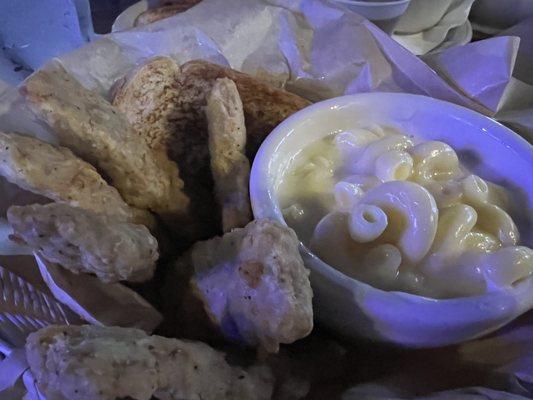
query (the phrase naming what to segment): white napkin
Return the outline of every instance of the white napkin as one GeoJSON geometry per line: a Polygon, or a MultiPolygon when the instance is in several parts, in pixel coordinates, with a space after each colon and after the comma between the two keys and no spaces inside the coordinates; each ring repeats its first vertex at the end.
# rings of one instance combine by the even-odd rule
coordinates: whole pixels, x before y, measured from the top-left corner
{"type": "Polygon", "coordinates": [[[532,17],[500,33],[499,36],[515,36],[520,38],[520,50],[516,62],[516,66],[514,72],[514,76],[518,79],[533,85],[533,72],[532,74],[533,66],[533,17],[532,17]]]}
{"type": "Polygon", "coordinates": [[[495,113],[512,74],[520,42],[519,38],[504,36],[471,43],[463,46],[456,46],[439,53],[425,56],[424,60],[451,83],[455,87],[477,102],[482,104],[495,113]]]}

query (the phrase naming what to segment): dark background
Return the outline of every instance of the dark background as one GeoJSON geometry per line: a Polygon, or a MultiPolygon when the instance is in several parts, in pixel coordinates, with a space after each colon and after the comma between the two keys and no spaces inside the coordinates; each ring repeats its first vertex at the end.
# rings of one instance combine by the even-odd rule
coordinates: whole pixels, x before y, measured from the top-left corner
{"type": "Polygon", "coordinates": [[[96,33],[107,33],[111,31],[111,26],[118,14],[131,5],[137,2],[139,0],[89,0],[91,6],[91,10],[94,28],[96,33]]]}

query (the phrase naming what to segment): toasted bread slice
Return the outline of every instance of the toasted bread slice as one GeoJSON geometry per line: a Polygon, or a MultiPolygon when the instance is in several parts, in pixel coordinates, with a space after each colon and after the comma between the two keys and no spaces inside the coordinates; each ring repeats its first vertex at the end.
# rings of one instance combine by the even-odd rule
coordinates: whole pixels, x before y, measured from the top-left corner
{"type": "Polygon", "coordinates": [[[161,56],[149,59],[132,70],[115,84],[111,90],[112,104],[120,110],[135,130],[151,149],[164,149],[173,135],[172,121],[180,117],[176,113],[175,103],[180,91],[178,77],[180,72],[179,65],[170,58],[161,56]]]}
{"type": "Polygon", "coordinates": [[[149,9],[142,13],[135,19],[134,24],[135,27],[139,26],[143,26],[175,15],[182,12],[187,11],[188,9],[201,2],[201,0],[180,0],[180,1],[169,4],[164,5],[160,7],[149,9]]]}
{"type": "Polygon", "coordinates": [[[196,239],[206,239],[222,232],[220,210],[215,201],[214,184],[210,164],[210,156],[208,142],[208,126],[205,111],[208,96],[216,80],[220,78],[228,78],[234,81],[242,100],[247,133],[246,142],[246,154],[251,161],[259,146],[272,129],[283,120],[300,109],[310,104],[307,100],[283,90],[268,85],[251,76],[201,60],[187,62],[179,70],[173,60],[167,57],[156,57],[147,61],[133,70],[115,85],[112,91],[113,103],[125,116],[150,148],[166,150],[169,157],[179,165],[180,175],[185,183],[184,191],[191,200],[192,212],[198,228],[196,239]]]}
{"type": "MultiPolygon", "coordinates": [[[[177,133],[183,125],[181,121],[186,120],[189,112],[187,108],[183,108],[180,98],[181,92],[181,84],[179,80],[180,68],[170,57],[156,57],[146,61],[135,68],[113,86],[111,93],[112,103],[126,118],[142,141],[155,152],[162,153],[162,157],[177,153],[171,149],[177,144],[176,138],[185,136],[177,133]]],[[[182,169],[179,174],[185,181],[184,191],[191,200],[191,219],[195,224],[194,230],[187,228],[190,233],[192,242],[201,239],[206,239],[220,233],[219,222],[220,214],[215,202],[213,192],[213,182],[210,174],[207,141],[207,133],[203,135],[205,148],[197,161],[193,163],[176,156],[172,157],[182,169]]],[[[191,135],[183,140],[194,141],[195,137],[191,135]]]]}

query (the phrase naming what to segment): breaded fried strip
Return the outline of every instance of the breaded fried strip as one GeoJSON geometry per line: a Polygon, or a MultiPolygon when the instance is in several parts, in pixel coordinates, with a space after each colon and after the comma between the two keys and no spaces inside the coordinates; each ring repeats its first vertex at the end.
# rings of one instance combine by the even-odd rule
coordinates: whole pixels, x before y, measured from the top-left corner
{"type": "Polygon", "coordinates": [[[62,66],[55,62],[49,64],[29,77],[21,87],[21,92],[25,97],[29,106],[38,118],[49,126],[61,144],[70,148],[73,152],[105,173],[124,198],[128,204],[155,212],[164,217],[182,216],[186,211],[189,199],[182,193],[183,181],[179,178],[178,167],[160,152],[154,152],[133,130],[126,120],[113,106],[97,93],[87,90],[71,76],[66,71],[62,66]]]}
{"type": "Polygon", "coordinates": [[[201,2],[201,0],[178,0],[177,2],[152,9],[148,9],[142,13],[135,19],[134,24],[135,27],[149,24],[165,18],[167,18],[177,14],[188,10],[188,9],[201,2]]]}
{"type": "Polygon", "coordinates": [[[243,229],[235,229],[221,237],[195,244],[188,256],[194,270],[191,284],[193,291],[203,303],[207,314],[227,338],[254,346],[259,346],[270,352],[277,352],[280,343],[291,343],[308,335],[313,327],[312,292],[309,279],[309,271],[305,268],[298,248],[299,242],[293,230],[271,220],[254,220],[243,229]]]}
{"type": "Polygon", "coordinates": [[[245,154],[246,138],[246,130],[242,105],[235,83],[229,79],[223,78],[216,81],[207,99],[206,115],[208,123],[210,162],[215,185],[216,198],[222,210],[222,226],[223,232],[228,232],[235,228],[242,228],[252,220],[252,215],[248,190],[250,170],[250,164],[245,154]]]}
{"type": "Polygon", "coordinates": [[[112,103],[124,116],[150,148],[166,151],[166,147],[174,134],[172,120],[176,118],[175,106],[180,90],[178,82],[179,67],[171,58],[162,56],[149,59],[131,71],[114,85],[111,91],[112,103]]]}
{"type": "Polygon", "coordinates": [[[52,203],[47,205],[13,206],[8,209],[7,218],[13,229],[15,238],[23,241],[50,262],[59,264],[74,273],[93,273],[104,282],[130,281],[135,282],[147,281],[152,278],[158,257],[157,242],[145,226],[128,223],[114,217],[96,213],[60,203],[52,203]]]}
{"type": "Polygon", "coordinates": [[[64,147],[57,147],[32,137],[12,133],[8,134],[0,132],[0,174],[10,182],[24,189],[47,197],[55,201],[67,203],[74,206],[100,213],[117,216],[126,220],[132,220],[134,212],[124,201],[116,189],[108,184],[99,174],[94,167],[75,156],[70,150],[64,147]]]}
{"type": "Polygon", "coordinates": [[[178,400],[184,399],[211,400],[266,400],[271,398],[272,390],[271,371],[264,367],[252,367],[247,370],[237,367],[232,367],[227,363],[223,354],[202,343],[147,335],[140,330],[127,328],[86,326],[50,326],[30,335],[27,340],[26,351],[28,362],[40,389],[51,400],[113,400],[127,397],[138,400],[149,400],[153,395],[159,399],[178,400]]]}

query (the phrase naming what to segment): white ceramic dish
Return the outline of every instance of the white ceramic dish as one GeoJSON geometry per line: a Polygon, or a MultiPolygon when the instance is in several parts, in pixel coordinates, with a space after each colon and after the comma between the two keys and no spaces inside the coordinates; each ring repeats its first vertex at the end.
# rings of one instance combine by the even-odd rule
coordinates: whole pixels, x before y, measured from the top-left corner
{"type": "Polygon", "coordinates": [[[402,15],[406,10],[411,0],[374,1],[339,0],[335,0],[336,3],[340,3],[342,4],[352,11],[355,12],[372,21],[377,20],[386,20],[396,18],[402,15]]]}
{"type": "MultiPolygon", "coordinates": [[[[276,192],[283,174],[292,159],[306,144],[336,131],[347,130],[359,124],[384,124],[423,138],[445,141],[455,148],[463,162],[475,173],[486,179],[502,184],[515,192],[520,201],[519,208],[525,213],[520,225],[523,241],[531,247],[533,240],[533,147],[515,133],[487,117],[453,104],[422,96],[394,93],[368,93],[336,98],[313,105],[293,115],[277,127],[263,143],[253,163],[250,186],[252,206],[256,218],[272,218],[285,223],[276,198],[276,192]]],[[[448,345],[472,339],[495,330],[533,307],[533,277],[526,279],[514,287],[472,297],[443,300],[432,299],[400,292],[385,292],[346,276],[323,262],[302,245],[301,250],[305,263],[311,271],[311,278],[314,291],[315,313],[319,321],[345,335],[389,342],[410,347],[432,347],[448,345]]]]}
{"type": "Polygon", "coordinates": [[[112,26],[112,32],[117,32],[127,30],[133,28],[135,20],[139,15],[148,9],[148,0],[142,0],[132,5],[124,10],[115,20],[112,26]]]}
{"type": "Polygon", "coordinates": [[[335,3],[340,4],[352,11],[370,20],[386,33],[391,34],[402,15],[406,10],[411,0],[375,1],[338,0],[334,0],[335,3]]]}

